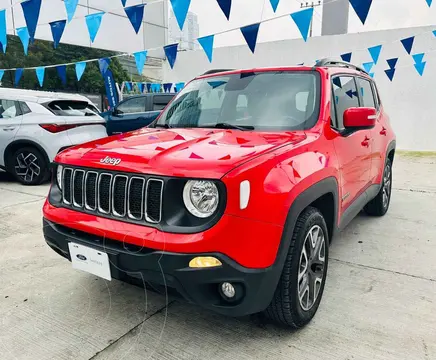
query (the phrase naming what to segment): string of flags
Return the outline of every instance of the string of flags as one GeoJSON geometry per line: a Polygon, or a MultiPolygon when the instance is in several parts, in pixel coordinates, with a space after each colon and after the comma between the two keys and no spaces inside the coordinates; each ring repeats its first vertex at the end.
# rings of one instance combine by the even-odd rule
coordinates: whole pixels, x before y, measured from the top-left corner
{"type": "Polygon", "coordinates": [[[134,82],[124,81],[122,88],[126,89],[128,93],[135,92],[135,85],[140,94],[145,92],[150,93],[171,93],[178,92],[185,86],[185,82],[171,83],[154,83],[134,82]]]}

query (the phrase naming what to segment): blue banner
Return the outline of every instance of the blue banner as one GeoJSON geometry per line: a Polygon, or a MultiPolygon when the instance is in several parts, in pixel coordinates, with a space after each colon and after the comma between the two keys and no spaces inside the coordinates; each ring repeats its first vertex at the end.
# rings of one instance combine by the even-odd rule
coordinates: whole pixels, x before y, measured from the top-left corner
{"type": "Polygon", "coordinates": [[[99,69],[102,75],[104,76],[105,73],[108,69],[110,63],[110,59],[108,58],[100,58],[102,59],[98,59],[99,69]]]}
{"type": "Polygon", "coordinates": [[[28,0],[21,3],[21,5],[25,19],[31,42],[33,43],[36,29],[39,17],[41,4],[41,0],[28,0]]]}
{"type": "Polygon", "coordinates": [[[136,33],[137,35],[138,33],[142,23],[144,11],[144,5],[146,4],[140,4],[138,5],[131,6],[129,7],[125,7],[124,9],[136,33]]]}
{"type": "Polygon", "coordinates": [[[67,14],[68,22],[69,22],[73,19],[78,3],[79,0],[64,0],[64,2],[67,14]]]}
{"type": "Polygon", "coordinates": [[[64,31],[66,24],[66,20],[61,20],[52,22],[49,23],[50,25],[54,44],[53,45],[55,49],[56,49],[60,41],[64,31]]]}
{"type": "Polygon", "coordinates": [[[30,36],[29,35],[27,27],[21,27],[16,29],[18,37],[19,37],[22,43],[24,52],[26,56],[28,53],[28,48],[30,36]]]}
{"type": "Polygon", "coordinates": [[[114,109],[118,103],[118,95],[115,83],[111,69],[107,69],[103,75],[105,84],[106,92],[110,108],[110,109],[114,109]]]}
{"type": "Polygon", "coordinates": [[[45,73],[45,68],[43,67],[37,67],[35,70],[38,81],[41,87],[43,86],[45,73]]]}

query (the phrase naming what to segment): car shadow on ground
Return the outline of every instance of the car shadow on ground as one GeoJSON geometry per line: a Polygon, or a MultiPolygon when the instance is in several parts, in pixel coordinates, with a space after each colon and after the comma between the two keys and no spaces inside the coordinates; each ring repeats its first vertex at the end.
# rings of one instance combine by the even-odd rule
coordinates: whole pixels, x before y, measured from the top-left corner
{"type": "Polygon", "coordinates": [[[12,175],[4,171],[0,170],[0,183],[10,183],[15,182],[15,180],[12,175]]]}

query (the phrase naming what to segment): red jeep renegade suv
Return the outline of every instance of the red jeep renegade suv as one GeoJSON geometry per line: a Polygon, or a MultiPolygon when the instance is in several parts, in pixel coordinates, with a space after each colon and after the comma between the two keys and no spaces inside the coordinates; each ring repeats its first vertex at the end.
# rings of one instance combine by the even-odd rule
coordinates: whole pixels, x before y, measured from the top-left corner
{"type": "Polygon", "coordinates": [[[395,137],[373,81],[362,69],[347,63],[322,60],[313,67],[289,67],[210,72],[191,81],[167,106],[156,121],[146,128],[80,145],[60,153],[55,159],[53,182],[44,209],[43,225],[46,242],[55,251],[72,262],[73,266],[104,278],[143,283],[155,289],[173,290],[190,302],[222,314],[238,316],[261,312],[276,322],[298,328],[308,323],[317,311],[326,281],[329,247],[332,237],[363,209],[370,215],[383,216],[389,208],[395,147],[395,137]]]}

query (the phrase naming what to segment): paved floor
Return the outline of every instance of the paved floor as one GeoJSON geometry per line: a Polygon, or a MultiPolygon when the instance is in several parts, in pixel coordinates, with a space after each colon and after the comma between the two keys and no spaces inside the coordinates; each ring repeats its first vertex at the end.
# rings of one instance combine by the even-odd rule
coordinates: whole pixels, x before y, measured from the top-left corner
{"type": "Polygon", "coordinates": [[[115,281],[108,282],[72,269],[70,265],[46,246],[41,233],[41,207],[49,186],[28,188],[14,183],[4,174],[0,174],[0,359],[245,359],[408,359],[436,360],[436,158],[413,158],[397,157],[394,169],[394,189],[390,212],[383,218],[370,218],[360,214],[332,244],[328,279],[322,303],[313,322],[303,330],[292,332],[270,325],[264,325],[250,318],[238,319],[226,318],[177,301],[115,281]]]}

